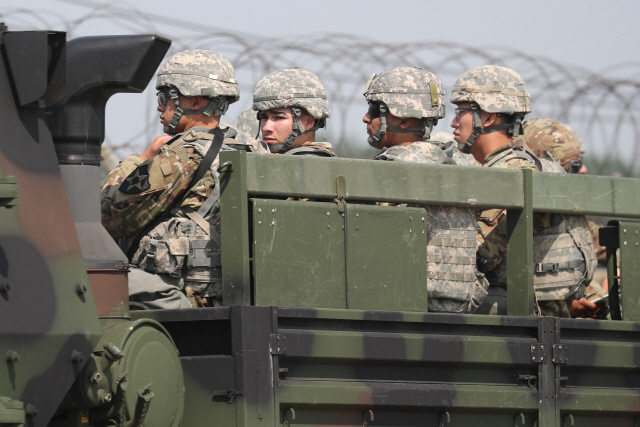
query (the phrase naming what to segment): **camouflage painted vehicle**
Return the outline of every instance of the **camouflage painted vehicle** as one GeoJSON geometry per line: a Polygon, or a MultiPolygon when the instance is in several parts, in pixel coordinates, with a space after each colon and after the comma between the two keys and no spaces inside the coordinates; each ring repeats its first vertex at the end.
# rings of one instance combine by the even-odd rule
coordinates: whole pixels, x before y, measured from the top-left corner
{"type": "Polygon", "coordinates": [[[8,32],[1,27],[0,114],[4,136],[0,141],[0,373],[0,426],[295,426],[637,426],[640,421],[640,292],[640,224],[627,220],[613,221],[600,232],[608,254],[612,322],[533,317],[532,212],[539,211],[640,218],[639,180],[535,173],[524,171],[342,159],[323,159],[230,152],[221,153],[223,307],[201,309],[129,311],[127,292],[127,260],[101,226],[98,201],[100,148],[104,135],[104,105],[113,93],[143,91],[171,43],[155,35],[80,38],[67,42],[64,32],[8,32]],[[508,317],[431,313],[427,311],[426,217],[424,208],[378,205],[374,202],[505,208],[509,211],[508,317]]]}

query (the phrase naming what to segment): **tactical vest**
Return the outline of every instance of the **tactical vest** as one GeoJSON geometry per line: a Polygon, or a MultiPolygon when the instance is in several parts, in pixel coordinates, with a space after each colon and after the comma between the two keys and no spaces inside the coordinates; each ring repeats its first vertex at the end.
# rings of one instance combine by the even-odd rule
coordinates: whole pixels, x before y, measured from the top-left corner
{"type": "MultiPolygon", "coordinates": [[[[473,312],[477,307],[473,301],[482,301],[486,295],[486,287],[483,276],[476,274],[476,217],[474,209],[426,205],[428,222],[427,245],[428,278],[427,287],[429,300],[428,309],[432,312],[467,313],[473,312]]],[[[427,142],[421,142],[421,148],[429,152],[420,156],[423,160],[419,160],[412,152],[421,152],[410,146],[396,146],[381,152],[374,159],[380,160],[409,161],[424,163],[448,164],[451,160],[437,145],[427,142]]]]}
{"type": "MultiPolygon", "coordinates": [[[[577,299],[583,297],[585,284],[589,283],[597,266],[597,259],[593,239],[586,217],[581,215],[569,215],[551,214],[551,222],[552,226],[540,232],[534,232],[533,240],[534,262],[534,287],[536,299],[542,301],[577,299]]],[[[507,161],[514,158],[522,158],[534,163],[541,172],[565,173],[564,169],[557,163],[547,159],[539,159],[527,151],[518,151],[512,149],[504,151],[485,165],[490,167],[507,161]]],[[[503,259],[496,269],[501,270],[506,270],[506,259],[503,259]]],[[[494,283],[505,288],[507,283],[494,283]]]]}
{"type": "MultiPolygon", "coordinates": [[[[148,272],[159,274],[166,274],[172,277],[184,279],[184,284],[203,297],[209,297],[219,301],[221,297],[221,266],[219,201],[220,189],[218,167],[220,158],[216,158],[210,168],[215,184],[211,194],[197,211],[184,207],[174,209],[170,214],[170,219],[160,223],[141,239],[137,250],[132,258],[131,263],[148,272]]],[[[178,147],[194,149],[204,158],[213,140],[213,134],[191,130],[183,134],[180,139],[171,145],[171,149],[178,147]]],[[[225,137],[220,151],[246,150],[253,151],[249,144],[225,137]]],[[[226,135],[234,136],[233,132],[227,131],[226,135]]]]}

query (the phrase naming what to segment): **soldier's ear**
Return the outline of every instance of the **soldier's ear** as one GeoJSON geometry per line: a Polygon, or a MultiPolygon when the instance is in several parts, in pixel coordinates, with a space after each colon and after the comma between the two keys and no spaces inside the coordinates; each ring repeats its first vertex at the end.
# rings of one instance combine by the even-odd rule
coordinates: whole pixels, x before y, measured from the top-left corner
{"type": "Polygon", "coordinates": [[[399,124],[400,128],[404,129],[417,126],[419,120],[415,118],[403,118],[399,124]]]}
{"type": "Polygon", "coordinates": [[[307,113],[303,113],[300,118],[300,120],[304,128],[304,129],[308,129],[314,126],[315,122],[315,119],[311,115],[307,113]]]}
{"type": "Polygon", "coordinates": [[[496,113],[483,113],[487,115],[483,118],[483,126],[486,127],[491,126],[495,124],[498,124],[498,114],[496,113]]]}
{"type": "Polygon", "coordinates": [[[194,96],[189,98],[190,109],[196,110],[203,107],[208,104],[207,100],[205,100],[205,98],[201,96],[194,96]]]}

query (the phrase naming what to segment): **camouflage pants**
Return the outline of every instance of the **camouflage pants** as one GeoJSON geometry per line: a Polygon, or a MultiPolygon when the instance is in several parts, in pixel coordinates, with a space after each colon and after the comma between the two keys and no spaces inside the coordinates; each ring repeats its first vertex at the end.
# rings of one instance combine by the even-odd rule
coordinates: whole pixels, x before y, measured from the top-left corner
{"type": "Polygon", "coordinates": [[[177,279],[165,274],[153,274],[132,266],[128,276],[129,278],[129,297],[130,301],[143,303],[151,309],[162,309],[193,308],[192,304],[182,290],[184,287],[184,283],[183,279],[177,279]]]}

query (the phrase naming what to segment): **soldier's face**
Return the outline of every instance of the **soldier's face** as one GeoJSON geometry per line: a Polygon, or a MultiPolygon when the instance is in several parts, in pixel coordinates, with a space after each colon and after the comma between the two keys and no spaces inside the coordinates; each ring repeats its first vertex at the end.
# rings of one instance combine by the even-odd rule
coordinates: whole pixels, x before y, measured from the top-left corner
{"type": "MultiPolygon", "coordinates": [[[[291,108],[277,108],[265,111],[264,110],[260,123],[263,141],[270,145],[283,144],[292,131],[293,121],[293,113],[291,108]]],[[[300,118],[301,124],[306,130],[305,122],[302,116],[300,118]]],[[[291,148],[296,148],[295,141],[291,148]]]]}
{"type": "MultiPolygon", "coordinates": [[[[156,110],[160,112],[160,120],[162,125],[166,130],[176,110],[176,106],[173,99],[168,98],[165,105],[159,105],[156,110]]],[[[176,128],[176,132],[178,133],[183,131],[184,126],[182,118],[181,119],[176,128]]],[[[181,105],[187,105],[188,98],[181,95],[179,95],[181,105]]]]}
{"type": "Polygon", "coordinates": [[[454,140],[459,144],[465,143],[473,131],[473,116],[472,112],[464,109],[471,108],[471,103],[461,103],[457,104],[457,108],[461,110],[454,117],[450,125],[453,129],[454,140]]]}
{"type": "MultiPolygon", "coordinates": [[[[377,113],[375,108],[370,108],[364,116],[362,120],[366,125],[367,134],[371,137],[377,132],[381,124],[379,109],[378,108],[377,113]]],[[[381,138],[377,148],[380,149],[396,145],[396,133],[387,131],[381,138]]],[[[387,113],[387,124],[396,126],[403,120],[389,113],[387,113]]]]}

